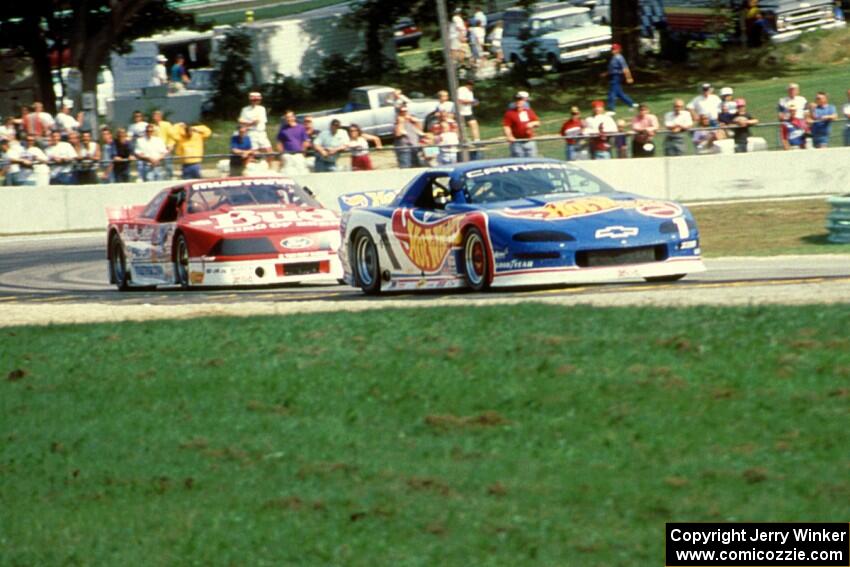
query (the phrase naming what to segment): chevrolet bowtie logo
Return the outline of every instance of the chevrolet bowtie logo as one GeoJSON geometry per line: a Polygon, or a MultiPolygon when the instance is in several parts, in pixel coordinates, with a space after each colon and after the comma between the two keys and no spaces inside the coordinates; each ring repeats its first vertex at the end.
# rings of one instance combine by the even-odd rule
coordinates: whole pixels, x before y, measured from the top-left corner
{"type": "Polygon", "coordinates": [[[602,229],[598,229],[595,233],[595,237],[598,239],[605,238],[619,239],[626,238],[638,235],[639,231],[638,227],[610,226],[602,229]]]}

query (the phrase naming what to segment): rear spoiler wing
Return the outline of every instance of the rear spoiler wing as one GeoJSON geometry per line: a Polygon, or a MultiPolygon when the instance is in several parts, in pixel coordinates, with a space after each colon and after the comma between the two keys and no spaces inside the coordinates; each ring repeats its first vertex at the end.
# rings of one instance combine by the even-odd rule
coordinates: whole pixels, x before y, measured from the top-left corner
{"type": "Polygon", "coordinates": [[[387,190],[375,190],[349,193],[338,196],[338,202],[340,209],[343,213],[351,209],[388,205],[394,200],[399,190],[392,189],[387,190]]]}

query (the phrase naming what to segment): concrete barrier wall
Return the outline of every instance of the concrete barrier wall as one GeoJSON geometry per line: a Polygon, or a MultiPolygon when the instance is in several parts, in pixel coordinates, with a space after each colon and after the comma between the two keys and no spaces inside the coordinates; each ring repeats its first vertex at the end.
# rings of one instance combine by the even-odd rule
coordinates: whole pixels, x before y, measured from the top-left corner
{"type": "MultiPolygon", "coordinates": [[[[825,195],[847,192],[850,187],[850,147],[794,152],[763,152],[747,154],[616,160],[584,161],[579,164],[619,189],[651,197],[690,201],[718,200],[799,195],[825,195]]],[[[163,188],[180,182],[167,182],[122,184],[76,187],[16,187],[0,188],[0,234],[17,234],[106,228],[105,207],[142,204],[163,188]]],[[[403,187],[420,170],[379,170],[370,172],[343,172],[297,176],[296,181],[310,188],[326,206],[337,210],[337,196],[349,192],[377,189],[397,189],[403,187]]]]}

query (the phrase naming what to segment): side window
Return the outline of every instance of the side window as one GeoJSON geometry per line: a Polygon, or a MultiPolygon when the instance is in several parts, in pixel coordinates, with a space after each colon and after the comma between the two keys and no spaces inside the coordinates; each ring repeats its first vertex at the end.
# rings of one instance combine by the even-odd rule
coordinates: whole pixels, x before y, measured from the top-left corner
{"type": "Polygon", "coordinates": [[[202,191],[192,191],[190,197],[188,201],[187,212],[191,214],[192,213],[204,212],[209,210],[209,206],[204,197],[202,191]]]}
{"type": "Polygon", "coordinates": [[[394,94],[392,91],[381,93],[378,96],[378,103],[380,107],[394,106],[393,105],[394,98],[393,95],[394,94]]]}
{"type": "Polygon", "coordinates": [[[520,34],[520,29],[521,25],[519,20],[515,19],[505,20],[504,35],[511,37],[518,37],[520,34]]]}
{"type": "Polygon", "coordinates": [[[166,223],[175,222],[177,219],[179,209],[185,197],[185,190],[180,189],[168,195],[165,205],[163,206],[157,219],[161,223],[166,223]]]}
{"type": "Polygon", "coordinates": [[[429,210],[442,210],[451,200],[451,192],[449,188],[450,178],[447,176],[439,176],[431,179],[420,195],[415,204],[417,208],[429,210]]]}
{"type": "Polygon", "coordinates": [[[370,107],[368,96],[367,92],[363,90],[355,90],[351,92],[350,99],[352,110],[360,110],[369,109],[370,107]]]}
{"type": "Polygon", "coordinates": [[[159,211],[163,201],[168,193],[168,191],[163,191],[154,197],[154,198],[144,209],[140,216],[143,218],[154,219],[159,211]]]}

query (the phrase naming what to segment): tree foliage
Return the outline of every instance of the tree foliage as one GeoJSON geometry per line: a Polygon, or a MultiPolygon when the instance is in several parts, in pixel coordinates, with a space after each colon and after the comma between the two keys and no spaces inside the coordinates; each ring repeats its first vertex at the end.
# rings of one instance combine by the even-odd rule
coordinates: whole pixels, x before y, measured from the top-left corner
{"type": "Polygon", "coordinates": [[[238,26],[227,31],[218,48],[217,53],[216,65],[217,69],[213,77],[213,84],[215,92],[213,100],[215,112],[222,116],[230,116],[238,114],[245,101],[246,88],[253,85],[253,69],[250,62],[252,51],[252,40],[250,35],[238,26]]]}
{"type": "Polygon", "coordinates": [[[107,62],[111,50],[126,51],[133,39],[144,37],[165,29],[183,28],[192,25],[194,18],[171,9],[168,0],[28,0],[23,2],[5,1],[0,21],[0,48],[13,49],[32,58],[38,85],[39,96],[50,110],[56,109],[52,85],[50,59],[51,52],[60,59],[66,50],[70,52],[71,65],[81,71],[83,92],[96,90],[98,70],[107,62]]]}

